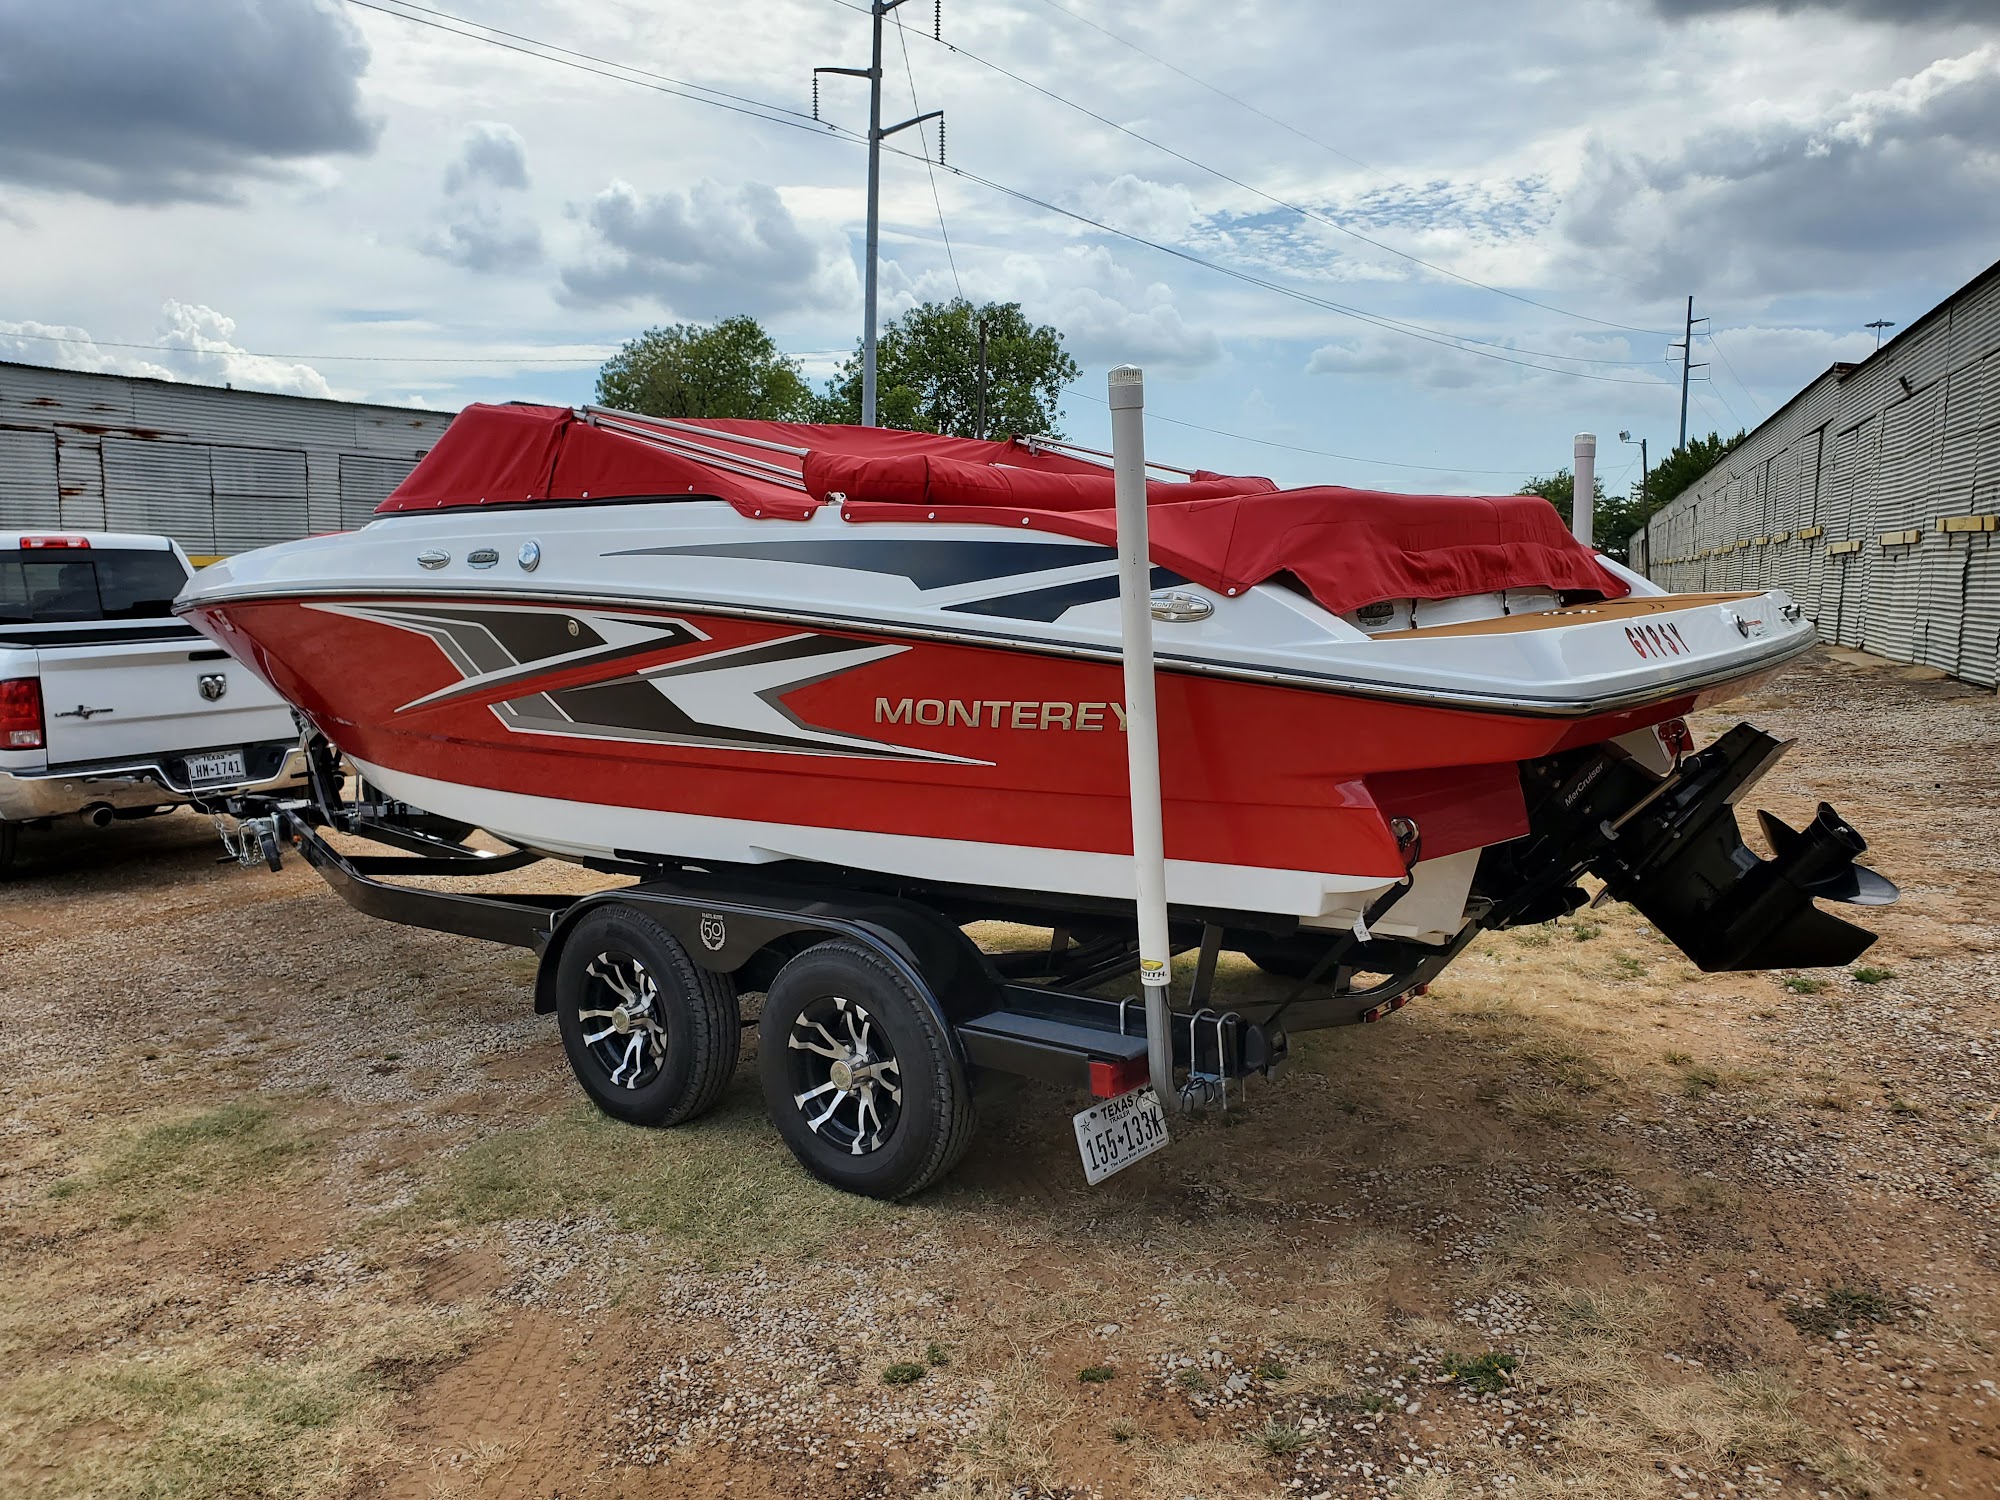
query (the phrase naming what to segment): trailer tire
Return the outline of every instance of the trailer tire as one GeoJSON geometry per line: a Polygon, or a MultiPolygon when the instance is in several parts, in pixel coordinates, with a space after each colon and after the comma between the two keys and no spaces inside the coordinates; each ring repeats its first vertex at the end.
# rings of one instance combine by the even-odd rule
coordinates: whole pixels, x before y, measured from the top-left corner
{"type": "Polygon", "coordinates": [[[741,1042],[737,999],[728,977],[700,968],[667,930],[640,909],[611,901],[592,910],[568,933],[558,958],[555,979],[555,1008],[564,1049],[579,1084],[603,1112],[636,1125],[671,1127],[698,1117],[714,1107],[733,1075],[741,1042]]]}
{"type": "Polygon", "coordinates": [[[911,1196],[928,1187],[957,1164],[970,1142],[976,1122],[972,1094],[943,1021],[903,974],[879,955],[852,941],[830,940],[813,946],[788,962],[768,988],[759,1027],[758,1066],[768,1111],[781,1136],[803,1166],[818,1179],[849,1192],[889,1200],[911,1196]]]}
{"type": "Polygon", "coordinates": [[[0,879],[6,878],[14,865],[17,857],[21,828],[20,824],[12,821],[0,820],[0,879]]]}

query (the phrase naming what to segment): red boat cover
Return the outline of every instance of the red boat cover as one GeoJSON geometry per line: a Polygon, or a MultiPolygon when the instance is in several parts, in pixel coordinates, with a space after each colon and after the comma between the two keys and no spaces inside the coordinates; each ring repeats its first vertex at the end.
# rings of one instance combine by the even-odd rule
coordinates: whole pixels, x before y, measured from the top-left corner
{"type": "MultiPolygon", "coordinates": [[[[799,474],[804,491],[601,427],[564,408],[472,405],[456,418],[430,454],[379,508],[385,512],[552,500],[614,499],[696,494],[721,498],[749,517],[800,520],[835,502],[846,520],[1006,525],[1116,544],[1111,475],[1098,465],[1011,440],[984,442],[888,429],[705,418],[699,428],[804,450],[803,458],[681,430],[658,428],[663,439],[799,474]]],[[[1327,486],[1280,491],[1267,479],[1200,472],[1191,480],[1149,484],[1152,559],[1198,583],[1231,595],[1281,574],[1291,574],[1323,607],[1340,614],[1383,599],[1452,597],[1528,586],[1623,597],[1630,589],[1572,537],[1551,505],[1536,497],[1411,496],[1327,486]]]]}

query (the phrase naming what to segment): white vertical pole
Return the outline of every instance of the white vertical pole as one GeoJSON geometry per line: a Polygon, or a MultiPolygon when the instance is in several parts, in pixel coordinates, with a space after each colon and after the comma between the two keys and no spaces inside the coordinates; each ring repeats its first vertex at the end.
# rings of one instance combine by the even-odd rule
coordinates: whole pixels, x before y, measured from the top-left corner
{"type": "Polygon", "coordinates": [[[1145,996],[1150,1080],[1165,1107],[1172,1109],[1175,1099],[1168,985],[1171,973],[1150,600],[1151,586],[1143,416],[1143,373],[1137,366],[1123,365],[1109,371],[1108,392],[1111,417],[1129,778],[1141,978],[1145,996]]]}
{"type": "Polygon", "coordinates": [[[1572,531],[1577,540],[1588,546],[1595,545],[1593,536],[1596,438],[1592,433],[1579,433],[1574,437],[1573,468],[1574,484],[1572,514],[1572,531]]]}
{"type": "Polygon", "coordinates": [[[870,72],[870,122],[868,143],[864,292],[864,321],[861,424],[864,428],[877,426],[877,326],[879,249],[881,122],[883,18],[887,8],[882,0],[871,0],[872,44],[870,72]]]}

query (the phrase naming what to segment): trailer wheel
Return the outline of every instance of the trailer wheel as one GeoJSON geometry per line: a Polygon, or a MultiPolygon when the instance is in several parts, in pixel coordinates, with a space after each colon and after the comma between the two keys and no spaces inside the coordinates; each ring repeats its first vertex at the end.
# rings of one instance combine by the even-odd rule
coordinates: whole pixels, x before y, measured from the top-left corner
{"type": "Polygon", "coordinates": [[[809,1173],[838,1188],[881,1199],[903,1198],[925,1189],[958,1162],[974,1133],[972,1096],[941,1023],[905,978],[879,956],[857,943],[836,940],[819,943],[788,962],[767,991],[759,1029],[758,1068],[770,1116],[786,1143],[809,1173]]]}
{"type": "Polygon", "coordinates": [[[585,916],[568,936],[557,963],[555,1005],[565,1053],[581,1086],[604,1113],[633,1124],[667,1127],[683,1123],[713,1108],[734,1072],[740,1040],[736,996],[728,978],[696,966],[678,941],[645,913],[622,903],[608,903],[585,916]]]}

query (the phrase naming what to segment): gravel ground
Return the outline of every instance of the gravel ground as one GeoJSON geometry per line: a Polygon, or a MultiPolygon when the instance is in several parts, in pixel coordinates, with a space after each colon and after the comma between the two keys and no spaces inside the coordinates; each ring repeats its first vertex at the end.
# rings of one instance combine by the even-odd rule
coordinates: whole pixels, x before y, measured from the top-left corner
{"type": "MultiPolygon", "coordinates": [[[[1830,651],[1699,724],[1705,736],[1744,716],[1802,743],[1759,792],[1796,825],[1824,795],[1861,828],[1906,894],[1861,965],[1829,974],[1701,976],[1622,906],[1479,942],[1427,997],[1382,1025],[1303,1038],[1291,1073],[1227,1112],[1176,1124],[1174,1146],[1091,1191],[1083,1187],[1066,1118],[1081,1102],[1033,1085],[994,1090],[970,1158],[945,1188],[894,1209],[838,1196],[805,1179],[771,1137],[747,1067],[713,1118],[675,1133],[618,1128],[580,1105],[520,954],[359,918],[295,863],[277,877],[216,868],[208,828],[190,815],[35,839],[0,902],[0,1142],[0,1492],[87,1496],[1167,1496],[1783,1496],[2000,1494],[2000,807],[1990,791],[2000,722],[1994,695],[1830,651]]],[[[1224,982],[1248,994],[1266,981],[1232,960],[1224,982]]]]}

